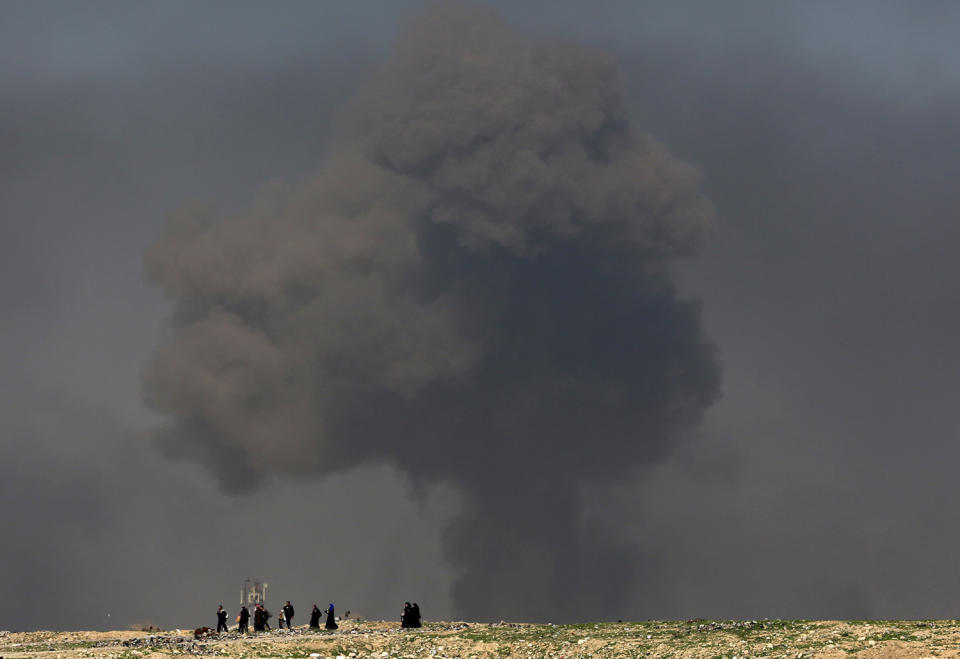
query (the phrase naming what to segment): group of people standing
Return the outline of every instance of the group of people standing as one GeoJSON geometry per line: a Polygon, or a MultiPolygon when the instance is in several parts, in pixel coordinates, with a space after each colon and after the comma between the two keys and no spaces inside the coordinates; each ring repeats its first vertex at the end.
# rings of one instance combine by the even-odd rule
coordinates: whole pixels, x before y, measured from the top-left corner
{"type": "MultiPolygon", "coordinates": [[[[269,622],[271,614],[262,604],[258,603],[254,606],[253,619],[253,628],[256,633],[271,629],[269,622]]],[[[285,622],[287,629],[292,629],[292,621],[295,611],[290,601],[286,601],[278,615],[278,629],[282,629],[285,622]]],[[[238,633],[247,633],[251,615],[246,606],[242,606],[241,610],[236,619],[238,633]]],[[[227,613],[221,604],[217,611],[217,632],[227,632],[227,613]]],[[[325,625],[326,629],[337,629],[334,606],[331,602],[328,607],[325,625]]],[[[314,628],[319,628],[319,620],[322,614],[320,609],[314,604],[309,627],[314,628]]]]}
{"type": "Polygon", "coordinates": [[[422,626],[421,621],[421,616],[419,607],[417,603],[405,602],[404,608],[401,618],[401,628],[418,628],[422,626]]]}

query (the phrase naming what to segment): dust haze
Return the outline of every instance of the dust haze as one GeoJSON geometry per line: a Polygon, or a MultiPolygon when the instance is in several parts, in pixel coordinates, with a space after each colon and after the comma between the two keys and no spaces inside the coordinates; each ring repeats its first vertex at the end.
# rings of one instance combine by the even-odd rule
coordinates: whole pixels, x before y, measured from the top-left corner
{"type": "Polygon", "coordinates": [[[170,629],[213,625],[218,602],[235,615],[238,584],[249,575],[270,581],[270,596],[396,621],[404,600],[418,601],[427,619],[857,618],[955,618],[956,507],[958,332],[960,165],[960,6],[954,3],[628,1],[478,2],[479,8],[439,11],[416,0],[287,1],[282,12],[260,1],[6,1],[0,5],[0,503],[4,511],[0,629],[117,629],[145,619],[170,629]]]}

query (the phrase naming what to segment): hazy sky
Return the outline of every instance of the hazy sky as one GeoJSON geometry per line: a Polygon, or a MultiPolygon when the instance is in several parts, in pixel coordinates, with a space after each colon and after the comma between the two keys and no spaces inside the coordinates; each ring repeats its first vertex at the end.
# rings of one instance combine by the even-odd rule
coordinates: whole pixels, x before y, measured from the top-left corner
{"type": "MultiPolygon", "coordinates": [[[[694,255],[630,258],[565,237],[558,270],[589,274],[592,262],[628,273],[636,263],[666,268],[656,276],[638,275],[604,299],[547,289],[551,276],[516,293],[494,276],[501,260],[457,270],[461,289],[440,292],[459,310],[481,301],[473,329],[536,328],[543,318],[492,313],[483,287],[513,295],[537,294],[548,322],[563,303],[601,319],[631,309],[660,308],[671,338],[687,327],[683,344],[653,342],[645,354],[683,354],[720,379],[698,381],[706,416],[653,431],[657,441],[619,446],[606,435],[634,422],[625,415],[570,440],[586,454],[603,445],[577,474],[568,454],[518,452],[512,464],[538,471],[532,487],[501,497],[470,470],[451,468],[457,458],[511,462],[510,446],[482,442],[485,427],[474,427],[442,457],[423,461],[342,441],[318,445],[320,468],[295,473],[279,455],[291,447],[288,436],[264,436],[267,467],[256,490],[230,495],[188,442],[157,451],[149,438],[177,415],[148,412],[140,389],[156,346],[182,332],[185,314],[146,275],[147,252],[161,240],[167,218],[200,204],[243,218],[265,186],[311,189],[324,180],[343,130],[379,162],[398,158],[389,143],[365,140],[397,116],[377,116],[369,91],[430,101],[429,93],[366,82],[389,56],[404,17],[420,2],[269,3],[7,2],[0,5],[0,444],[0,495],[7,521],[0,556],[7,569],[0,628],[115,628],[146,619],[167,627],[209,625],[219,602],[233,614],[241,581],[251,575],[270,581],[270,599],[294,601],[301,624],[314,601],[374,617],[396,617],[404,600],[418,600],[426,618],[536,619],[690,617],[955,617],[955,469],[957,459],[958,329],[960,173],[960,9],[954,3],[572,2],[491,3],[529,44],[560,37],[565,52],[606,50],[619,68],[624,110],[636,130],[659,139],[675,157],[698,168],[714,216],[694,255]],[[582,601],[554,605],[509,589],[529,551],[552,537],[557,551],[549,597],[582,601]],[[357,114],[364,129],[340,129],[341,107],[363,89],[357,114]],[[662,306],[645,306],[647,286],[665,286],[662,306]],[[487,546],[509,554],[483,568],[487,546]],[[471,582],[495,586],[471,599],[471,582]]],[[[625,376],[609,360],[620,335],[606,342],[585,328],[599,362],[585,373],[626,390],[658,379],[627,358],[625,376]]],[[[570,89],[590,90],[595,55],[567,59],[550,51],[545,61],[588,74],[570,89]]],[[[470,381],[485,395],[430,400],[469,410],[502,380],[490,375],[470,381]]],[[[398,172],[447,195],[450,190],[416,163],[398,172]]],[[[453,265],[426,258],[417,294],[453,265]]],[[[439,30],[398,43],[441,43],[447,36],[439,30]]],[[[614,291],[604,269],[588,289],[614,291]]],[[[334,400],[361,407],[381,399],[351,396],[334,400]]],[[[520,75],[506,79],[513,93],[527,85],[520,75]]],[[[525,363],[518,373],[557,375],[525,363]]],[[[500,100],[505,88],[493,84],[486,100],[500,100]]],[[[448,224],[473,231],[456,212],[448,224]]],[[[414,435],[403,442],[439,449],[414,435]]]]}

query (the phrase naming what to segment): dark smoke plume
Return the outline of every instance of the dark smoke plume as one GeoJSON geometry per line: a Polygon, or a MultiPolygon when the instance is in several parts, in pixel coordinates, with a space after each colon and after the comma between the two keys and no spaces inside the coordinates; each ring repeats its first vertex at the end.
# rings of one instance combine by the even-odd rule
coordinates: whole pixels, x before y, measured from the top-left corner
{"type": "Polygon", "coordinates": [[[617,69],[610,56],[569,43],[534,39],[516,33],[493,11],[444,2],[409,20],[387,61],[346,106],[331,156],[308,185],[269,192],[242,218],[220,218],[215,211],[191,210],[174,219],[148,256],[149,275],[177,301],[173,333],[145,366],[143,388],[146,402],[169,419],[156,438],[169,453],[198,456],[231,492],[246,490],[267,473],[314,477],[375,460],[389,460],[408,472],[414,483],[453,482],[463,493],[466,510],[444,536],[449,560],[462,572],[453,592],[460,616],[570,619],[587,606],[593,616],[620,614],[642,572],[628,547],[584,529],[580,487],[626,476],[632,466],[657,459],[671,450],[719,393],[714,350],[701,334],[698,305],[678,298],[668,274],[669,260],[692,252],[712,217],[711,203],[699,193],[699,173],[632,126],[622,106],[617,69]]]}

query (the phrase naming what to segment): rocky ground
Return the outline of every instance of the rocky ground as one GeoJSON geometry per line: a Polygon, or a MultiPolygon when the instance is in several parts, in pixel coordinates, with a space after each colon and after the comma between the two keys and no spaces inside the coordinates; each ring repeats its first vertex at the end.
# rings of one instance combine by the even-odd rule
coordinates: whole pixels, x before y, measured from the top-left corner
{"type": "Polygon", "coordinates": [[[164,659],[175,656],[222,657],[238,659],[285,657],[300,659],[416,659],[518,657],[525,659],[560,657],[567,659],[598,657],[790,657],[960,657],[960,621],[709,621],[608,623],[569,625],[508,623],[426,623],[422,629],[402,631],[397,623],[370,621],[344,621],[334,633],[303,628],[243,636],[233,633],[195,638],[192,629],[163,632],[0,632],[0,659],[52,658],[75,659],[164,659]]]}

